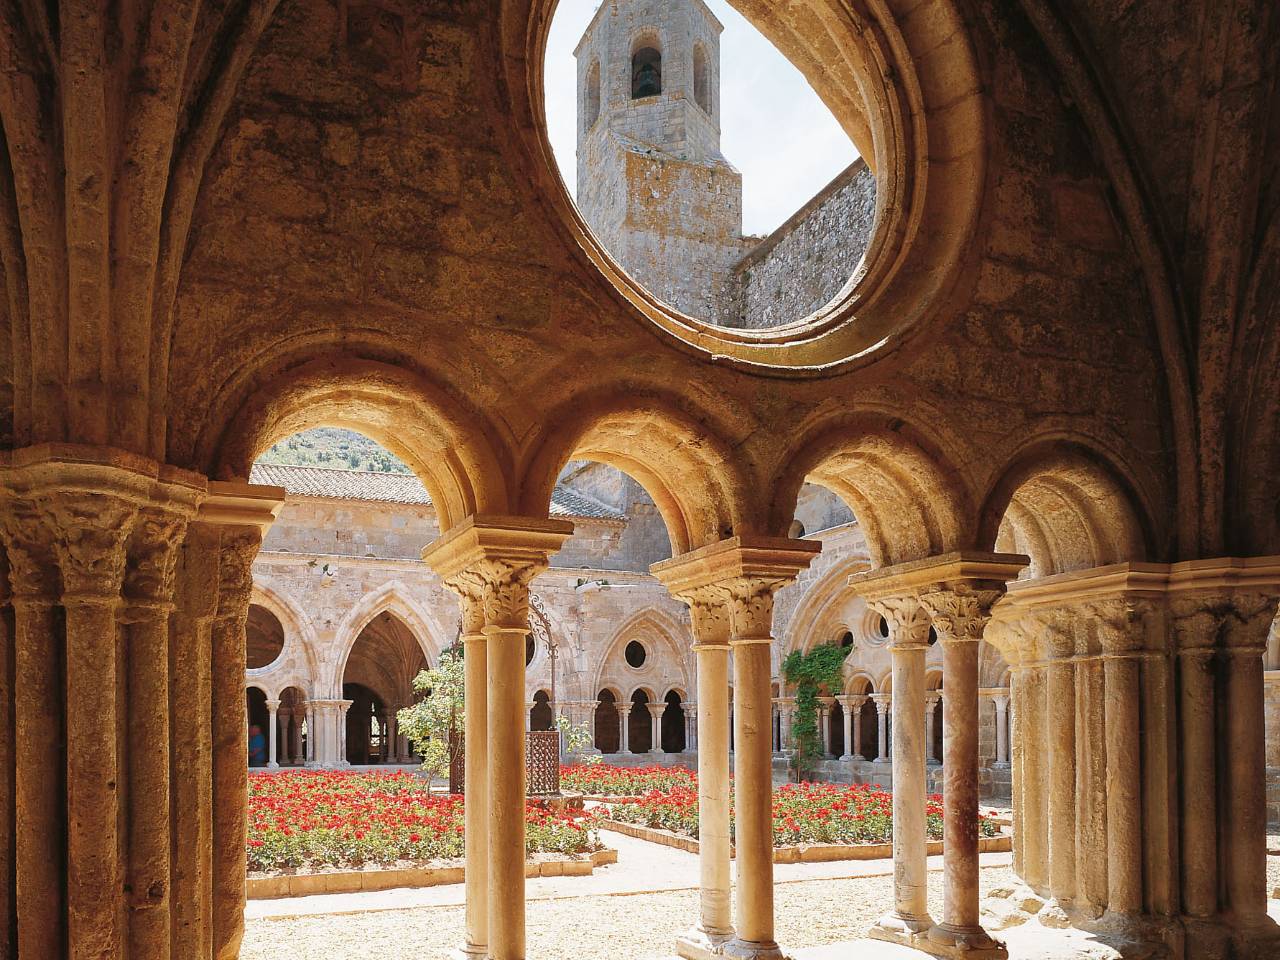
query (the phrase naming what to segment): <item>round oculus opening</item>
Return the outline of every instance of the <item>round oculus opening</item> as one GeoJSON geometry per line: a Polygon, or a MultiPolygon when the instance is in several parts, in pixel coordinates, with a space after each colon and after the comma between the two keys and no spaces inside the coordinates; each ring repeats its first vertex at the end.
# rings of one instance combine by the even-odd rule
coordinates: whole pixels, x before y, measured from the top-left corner
{"type": "Polygon", "coordinates": [[[632,640],[626,646],[624,652],[624,657],[628,665],[633,668],[637,669],[643,666],[647,659],[647,652],[643,644],[638,641],[632,640]]]}
{"type": "Polygon", "coordinates": [[[536,645],[532,634],[526,634],[525,653],[525,664],[527,668],[532,662],[536,652],[536,645]]]}

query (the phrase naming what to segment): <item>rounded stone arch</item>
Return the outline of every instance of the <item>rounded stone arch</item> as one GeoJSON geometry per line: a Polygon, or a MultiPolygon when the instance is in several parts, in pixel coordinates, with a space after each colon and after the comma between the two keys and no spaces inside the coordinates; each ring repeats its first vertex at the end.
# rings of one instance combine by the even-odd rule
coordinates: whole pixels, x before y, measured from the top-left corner
{"type": "Polygon", "coordinates": [[[993,643],[985,641],[980,643],[979,654],[979,685],[987,687],[1005,687],[1009,686],[1010,668],[1003,656],[993,643]]]}
{"type": "Polygon", "coordinates": [[[783,638],[782,653],[783,657],[795,650],[806,652],[820,643],[835,639],[836,643],[845,630],[853,631],[856,645],[859,632],[848,623],[845,615],[851,596],[848,577],[868,569],[870,563],[863,557],[850,557],[835,564],[816,581],[808,585],[788,623],[783,638]]]}
{"type": "Polygon", "coordinates": [[[210,476],[220,479],[246,479],[255,458],[273,444],[304,430],[324,425],[354,430],[388,448],[419,477],[433,500],[442,533],[467,516],[476,513],[511,514],[510,491],[502,479],[511,475],[509,456],[503,456],[496,434],[485,418],[440,386],[416,372],[386,363],[344,355],[289,362],[287,358],[265,359],[239,382],[226,386],[211,406],[223,416],[210,422],[198,442],[197,459],[210,476]]]}
{"type": "Polygon", "coordinates": [[[339,654],[331,683],[336,696],[340,696],[343,679],[352,650],[363,632],[375,618],[383,613],[390,613],[402,622],[413,636],[421,650],[428,666],[438,662],[440,653],[450,645],[445,640],[446,634],[434,616],[415,601],[412,593],[401,581],[390,581],[367,594],[351,608],[334,631],[334,636],[339,639],[339,654]]]}
{"type": "MultiPolygon", "coordinates": [[[[628,683],[618,664],[623,663],[623,652],[627,644],[636,639],[649,641],[651,648],[662,649],[669,657],[669,661],[677,669],[678,681],[667,681],[667,686],[689,689],[690,680],[685,653],[676,639],[688,632],[678,621],[659,608],[647,607],[634,613],[618,627],[600,659],[590,685],[591,690],[611,689],[621,698],[620,690],[627,689],[626,699],[628,703],[633,692],[645,686],[649,679],[658,680],[659,674],[649,666],[658,663],[651,654],[635,683],[628,683]]],[[[656,688],[650,684],[646,689],[652,699],[656,688]]]]}
{"type": "Polygon", "coordinates": [[[614,466],[639,483],[654,502],[664,522],[674,556],[716,542],[742,530],[748,487],[731,444],[710,425],[712,418],[688,414],[683,405],[664,394],[615,385],[608,390],[577,395],[546,416],[543,422],[552,426],[532,445],[521,487],[520,514],[545,517],[560,469],[571,460],[589,460],[614,466]]]}
{"type": "Polygon", "coordinates": [[[963,485],[953,457],[945,456],[941,444],[891,414],[866,411],[825,417],[801,427],[794,442],[778,458],[783,467],[772,487],[770,530],[777,535],[786,532],[794,514],[801,487],[806,480],[831,490],[849,507],[863,531],[872,566],[879,567],[932,556],[971,545],[975,513],[969,492],[963,485]]]}
{"type": "Polygon", "coordinates": [[[787,367],[805,374],[829,374],[833,367],[862,367],[907,341],[909,332],[965,300],[978,275],[972,260],[985,229],[981,216],[988,181],[990,79],[984,72],[971,39],[970,16],[959,0],[936,0],[926,16],[904,16],[892,5],[848,5],[836,0],[796,0],[782,12],[769,0],[744,0],[734,5],[799,69],[853,140],[877,178],[876,225],[866,254],[854,277],[832,304],[793,324],[773,330],[728,330],[676,313],[625,273],[599,245],[562,185],[549,141],[544,113],[544,53],[557,0],[504,0],[499,20],[503,70],[499,78],[518,138],[514,159],[524,165],[525,189],[558,216],[585,276],[598,275],[593,295],[624,303],[638,320],[652,323],[689,350],[726,365],[787,367]]]}
{"type": "Polygon", "coordinates": [[[639,99],[644,97],[661,95],[666,87],[664,72],[665,51],[660,31],[650,26],[637,28],[630,42],[628,88],[629,99],[639,99]],[[656,71],[655,76],[643,74],[644,70],[656,71]],[[646,85],[646,79],[651,82],[646,85]]]}
{"type": "Polygon", "coordinates": [[[939,691],[943,689],[944,676],[941,669],[927,669],[925,677],[925,687],[926,691],[939,691]]]}
{"type": "Polygon", "coordinates": [[[638,693],[644,694],[648,703],[652,704],[662,702],[656,692],[658,688],[650,683],[638,683],[631,687],[626,698],[627,702],[634,702],[635,695],[638,693]]]}
{"type": "Polygon", "coordinates": [[[874,693],[892,694],[892,678],[891,667],[883,671],[874,686],[874,693]]]}
{"type": "Polygon", "coordinates": [[[849,673],[844,680],[843,693],[850,695],[864,695],[875,691],[874,680],[870,673],[864,670],[857,669],[849,673]]]}
{"type": "MultiPolygon", "coordinates": [[[[247,677],[264,677],[277,670],[276,664],[284,664],[296,652],[301,653],[308,677],[304,682],[311,688],[319,679],[319,644],[314,622],[305,608],[277,586],[272,580],[255,575],[250,598],[250,605],[258,605],[272,613],[284,629],[284,645],[274,664],[259,668],[246,669],[247,677]]],[[[297,677],[295,672],[289,676],[297,677]]]]}
{"type": "Polygon", "coordinates": [[[1150,526],[1129,475],[1119,465],[1119,461],[1078,443],[1046,437],[1022,447],[1001,473],[984,499],[980,515],[979,548],[1026,554],[1032,561],[1021,577],[1035,578],[1147,558],[1150,526]]]}

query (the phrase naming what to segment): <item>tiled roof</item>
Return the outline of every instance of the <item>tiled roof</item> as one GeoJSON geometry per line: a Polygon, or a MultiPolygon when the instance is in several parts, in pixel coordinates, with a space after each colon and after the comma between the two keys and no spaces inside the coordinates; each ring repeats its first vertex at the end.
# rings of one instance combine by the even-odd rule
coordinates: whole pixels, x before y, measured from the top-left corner
{"type": "MultiPolygon", "coordinates": [[[[429,493],[414,474],[395,474],[306,466],[256,463],[252,468],[250,478],[251,483],[283,487],[291,494],[324,498],[429,505],[431,501],[429,493]]],[[[564,487],[557,487],[553,493],[550,514],[559,517],[616,521],[626,520],[624,516],[592,500],[564,487]]]]}

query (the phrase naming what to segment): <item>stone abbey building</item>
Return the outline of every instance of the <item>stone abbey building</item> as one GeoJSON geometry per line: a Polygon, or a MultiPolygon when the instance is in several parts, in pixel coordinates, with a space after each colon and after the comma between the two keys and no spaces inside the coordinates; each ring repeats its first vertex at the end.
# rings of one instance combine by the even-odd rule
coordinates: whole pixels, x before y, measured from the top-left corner
{"type": "MultiPolygon", "coordinates": [[[[713,311],[737,295],[722,274],[708,275],[691,307],[616,248],[587,196],[577,208],[554,168],[543,107],[544,53],[556,0],[190,0],[65,1],[0,9],[0,705],[0,956],[28,959],[235,960],[245,931],[247,634],[271,628],[256,578],[283,550],[261,551],[285,510],[320,507],[251,475],[272,444],[316,426],[356,429],[400,457],[426,489],[436,530],[418,558],[454,597],[468,673],[467,804],[466,925],[459,942],[422,944],[433,954],[524,960],[527,949],[523,752],[531,711],[527,657],[546,577],[574,587],[551,563],[589,524],[552,508],[573,464],[601,462],[634,478],[661,519],[671,553],[648,574],[688,613],[685,652],[699,766],[699,894],[673,950],[687,957],[780,960],[771,828],[776,656],[786,636],[872,640],[853,603],[881,622],[893,773],[894,888],[870,934],[936,956],[1269,960],[1280,954],[1280,910],[1267,891],[1267,698],[1280,579],[1280,22],[1273,0],[882,0],[735,0],[734,6],[798,67],[854,143],[874,183],[874,216],[855,272],[815,314],[759,330],[749,310],[713,311]],[[1015,886],[1001,911],[1026,921],[990,935],[973,824],[983,786],[989,647],[1006,663],[1015,886]],[[945,769],[943,907],[930,911],[925,837],[929,695],[940,664],[945,769]],[[794,526],[809,483],[833,493],[858,520],[845,571],[822,524],[794,526]]],[[[732,260],[734,179],[705,128],[687,167],[670,141],[622,128],[694,86],[684,117],[716,118],[713,49],[703,51],[708,109],[699,106],[695,57],[678,38],[714,39],[714,24],[637,38],[606,30],[607,3],[588,38],[600,51],[599,144],[616,125],[629,188],[670,177],[720,185],[730,204],[691,217],[683,244],[708,238],[732,260]]],[[[334,612],[381,635],[395,657],[367,657],[350,634],[316,626],[328,660],[304,695],[329,702],[316,739],[341,746],[340,683],[377,693],[428,654],[408,608],[361,601],[357,560],[339,558],[353,573],[334,612]]],[[[582,603],[616,593],[583,585],[582,603]]],[[[287,577],[324,576],[322,560],[287,577]]]]}
{"type": "Polygon", "coordinates": [[[827,305],[852,277],[866,249],[875,215],[876,181],[866,163],[858,159],[768,237],[742,235],[742,177],[720,150],[720,34],[723,26],[701,0],[606,0],[599,7],[576,48],[578,87],[577,198],[580,211],[603,245],[631,275],[680,312],[728,327],[767,328],[799,320],[827,305]]]}

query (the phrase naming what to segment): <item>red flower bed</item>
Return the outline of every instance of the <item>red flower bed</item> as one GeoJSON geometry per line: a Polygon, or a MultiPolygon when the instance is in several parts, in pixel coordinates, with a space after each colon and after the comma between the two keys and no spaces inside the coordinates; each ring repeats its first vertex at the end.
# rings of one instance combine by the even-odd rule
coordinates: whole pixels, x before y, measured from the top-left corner
{"type": "MultiPolygon", "coordinates": [[[[892,795],[878,786],[807,783],[781,785],[773,793],[773,830],[775,847],[807,843],[870,844],[890,842],[892,836],[892,795]]],[[[614,806],[610,815],[613,819],[668,830],[694,838],[698,837],[698,801],[696,784],[684,786],[664,791],[652,791],[636,802],[614,806]]],[[[942,797],[931,794],[926,802],[926,825],[929,839],[941,839],[943,819],[942,797]]],[[[979,834],[993,837],[999,830],[993,820],[979,816],[979,834]]]]}
{"type": "Polygon", "coordinates": [[[561,788],[597,796],[637,796],[654,791],[661,791],[693,786],[696,792],[696,774],[687,768],[654,766],[632,768],[602,764],[561,766],[561,788]]]}
{"type": "MultiPolygon", "coordinates": [[[[249,775],[248,870],[271,871],[286,868],[327,866],[358,867],[368,864],[401,864],[462,857],[464,798],[457,795],[430,794],[426,780],[404,772],[373,773],[309,771],[249,775]]],[[[599,848],[598,814],[552,809],[534,801],[526,805],[527,850],[532,853],[585,853],[599,848]]]]}

